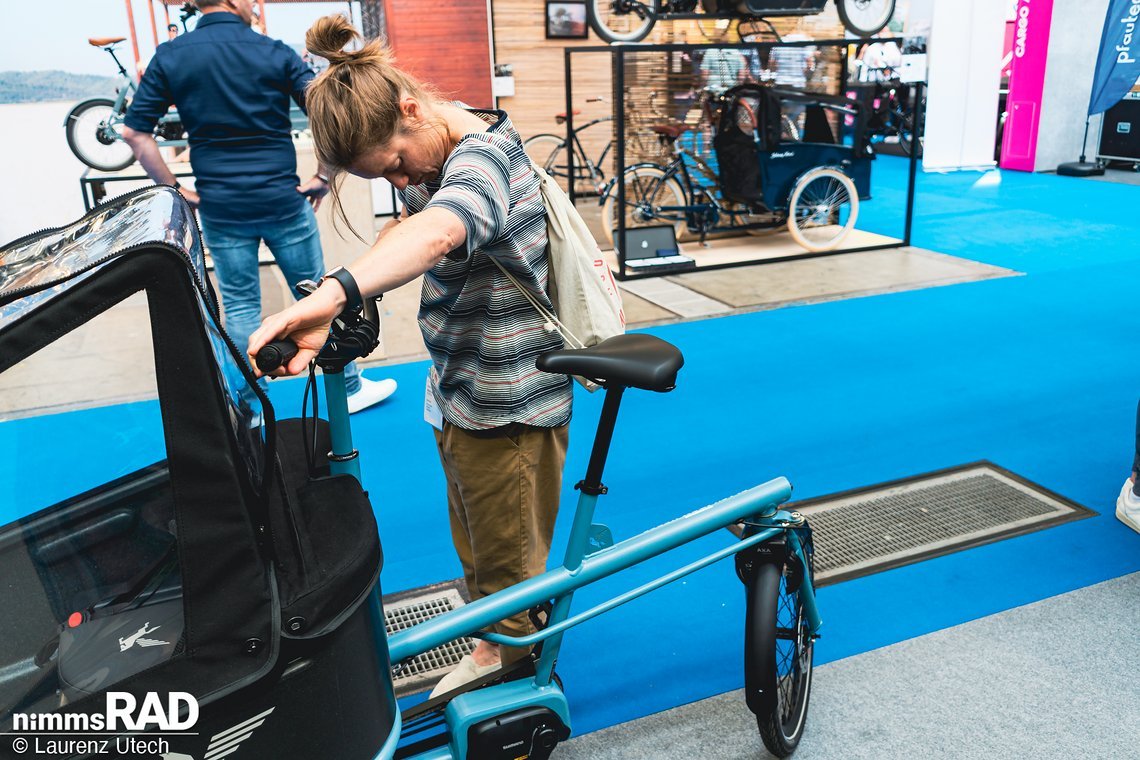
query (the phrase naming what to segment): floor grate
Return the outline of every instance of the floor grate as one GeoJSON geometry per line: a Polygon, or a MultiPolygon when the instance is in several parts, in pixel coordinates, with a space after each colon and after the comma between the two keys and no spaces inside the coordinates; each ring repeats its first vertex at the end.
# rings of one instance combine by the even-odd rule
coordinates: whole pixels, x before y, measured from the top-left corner
{"type": "Polygon", "coordinates": [[[806,516],[813,529],[816,549],[815,566],[817,581],[822,585],[876,572],[1093,515],[1091,511],[989,462],[980,462],[911,478],[788,505],[806,516]]]}
{"type": "MultiPolygon", "coordinates": [[[[444,613],[465,605],[457,586],[461,581],[451,583],[417,590],[421,594],[414,596],[405,596],[384,602],[385,627],[389,636],[444,613]]],[[[463,638],[445,644],[415,657],[401,666],[393,667],[393,682],[398,696],[420,691],[436,682],[459,663],[462,657],[474,650],[475,640],[470,638],[463,638]]]]}

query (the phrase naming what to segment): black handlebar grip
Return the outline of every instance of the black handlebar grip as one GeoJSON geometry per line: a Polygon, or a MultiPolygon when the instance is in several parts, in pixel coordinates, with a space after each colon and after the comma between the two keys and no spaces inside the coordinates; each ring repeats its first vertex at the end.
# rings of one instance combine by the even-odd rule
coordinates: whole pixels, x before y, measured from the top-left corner
{"type": "Polygon", "coordinates": [[[288,363],[298,353],[298,347],[292,340],[286,339],[269,342],[257,352],[256,363],[259,370],[265,373],[271,372],[288,363]]]}

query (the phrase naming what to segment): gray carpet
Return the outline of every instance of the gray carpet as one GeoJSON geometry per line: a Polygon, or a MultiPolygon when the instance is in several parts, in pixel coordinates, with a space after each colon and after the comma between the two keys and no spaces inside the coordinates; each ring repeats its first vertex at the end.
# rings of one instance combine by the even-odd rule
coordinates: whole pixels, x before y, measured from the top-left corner
{"type": "MultiPolygon", "coordinates": [[[[816,668],[806,733],[794,760],[852,760],[997,758],[1001,760],[1097,759],[1126,760],[1140,758],[1140,572],[816,668]]],[[[768,757],[738,691],[573,739],[555,750],[555,760],[606,760],[620,758],[736,759],[768,757]]]]}
{"type": "Polygon", "coordinates": [[[1140,172],[1130,171],[1132,170],[1108,169],[1104,175],[1087,178],[1097,181],[1135,185],[1140,184],[1140,172]]]}

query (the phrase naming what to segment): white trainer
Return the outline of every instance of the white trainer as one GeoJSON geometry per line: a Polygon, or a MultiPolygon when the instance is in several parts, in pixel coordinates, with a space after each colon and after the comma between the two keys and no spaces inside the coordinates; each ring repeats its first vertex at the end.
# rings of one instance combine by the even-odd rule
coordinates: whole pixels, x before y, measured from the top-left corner
{"type": "Polygon", "coordinates": [[[467,683],[475,680],[500,668],[500,663],[484,666],[480,666],[476,664],[472,656],[468,654],[463,657],[457,667],[442,678],[433,689],[429,696],[429,700],[439,695],[456,689],[467,683]]]}
{"type": "Polygon", "coordinates": [[[389,378],[377,381],[368,380],[361,374],[360,379],[361,385],[360,389],[347,397],[348,412],[352,414],[363,410],[383,401],[394,393],[397,387],[396,380],[389,378]]]}
{"type": "Polygon", "coordinates": [[[1119,520],[1135,531],[1140,532],[1140,498],[1133,491],[1133,481],[1130,479],[1125,481],[1116,503],[1116,515],[1119,520]]]}

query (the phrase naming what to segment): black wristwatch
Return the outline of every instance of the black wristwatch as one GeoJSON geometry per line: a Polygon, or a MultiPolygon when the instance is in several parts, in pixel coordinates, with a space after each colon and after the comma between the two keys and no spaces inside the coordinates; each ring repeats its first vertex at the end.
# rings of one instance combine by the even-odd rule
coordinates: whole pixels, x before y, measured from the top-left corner
{"type": "Polygon", "coordinates": [[[172,186],[177,192],[177,190],[181,190],[181,186],[177,179],[176,178],[172,184],[172,186]]]}
{"type": "Polygon", "coordinates": [[[363,299],[358,285],[352,274],[342,266],[338,266],[325,274],[321,279],[322,284],[326,279],[333,279],[340,283],[346,294],[346,309],[354,311],[360,309],[363,305],[363,299]]]}

